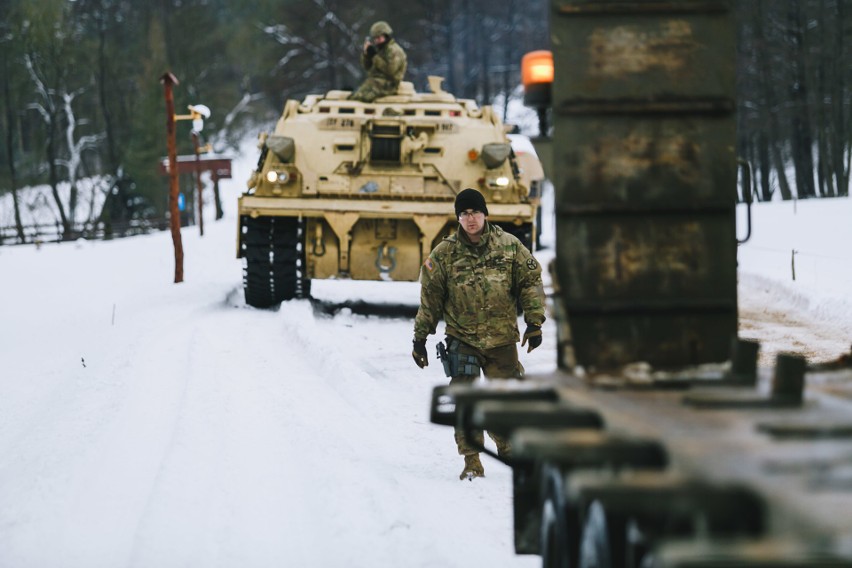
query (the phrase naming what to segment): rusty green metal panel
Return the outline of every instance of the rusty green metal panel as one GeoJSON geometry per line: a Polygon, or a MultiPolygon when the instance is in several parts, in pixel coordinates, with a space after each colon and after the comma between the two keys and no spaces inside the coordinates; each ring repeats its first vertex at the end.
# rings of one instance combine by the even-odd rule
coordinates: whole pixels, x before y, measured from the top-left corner
{"type": "Polygon", "coordinates": [[[612,368],[636,361],[646,361],[657,367],[673,367],[725,360],[737,326],[735,197],[736,175],[734,101],[734,29],[730,3],[694,0],[627,2],[554,0],[551,25],[555,64],[553,159],[557,217],[557,275],[560,307],[567,312],[577,362],[589,368],[612,368]]]}
{"type": "Polygon", "coordinates": [[[558,133],[560,144],[555,145],[555,178],[560,180],[557,196],[560,204],[573,207],[586,206],[648,208],[731,207],[736,194],[736,156],[733,146],[728,143],[735,138],[735,123],[727,116],[660,115],[644,116],[587,116],[577,115],[560,122],[570,124],[566,132],[558,133]]]}
{"type": "Polygon", "coordinates": [[[587,103],[592,109],[606,101],[656,101],[661,107],[667,103],[674,108],[690,101],[702,102],[704,110],[723,109],[730,101],[735,81],[734,52],[734,32],[729,2],[698,2],[685,0],[678,2],[587,2],[555,1],[551,30],[554,59],[558,61],[554,85],[554,107],[559,111],[567,104],[587,103]]]}
{"type": "Polygon", "coordinates": [[[733,308],[736,291],[736,247],[730,236],[734,228],[725,216],[697,217],[691,214],[632,214],[620,215],[614,213],[603,216],[561,216],[557,234],[557,244],[559,252],[559,280],[569,299],[565,306],[570,310],[589,310],[601,305],[601,312],[609,305],[609,311],[656,308],[665,310],[672,306],[694,307],[733,308]]]}
{"type": "Polygon", "coordinates": [[[598,369],[611,369],[620,367],[629,362],[650,362],[657,368],[671,368],[690,365],[696,362],[717,361],[718,353],[728,353],[731,335],[730,318],[726,315],[683,310],[668,312],[626,313],[613,313],[604,318],[594,314],[574,314],[571,321],[575,354],[586,353],[587,357],[583,362],[588,367],[593,366],[598,369]],[[587,355],[594,355],[590,360],[587,355]]]}

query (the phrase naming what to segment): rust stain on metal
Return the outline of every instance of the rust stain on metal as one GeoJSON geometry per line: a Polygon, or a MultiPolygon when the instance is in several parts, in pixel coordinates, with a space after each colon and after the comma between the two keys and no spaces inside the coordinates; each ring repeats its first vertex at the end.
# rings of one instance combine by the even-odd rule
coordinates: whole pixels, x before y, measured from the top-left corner
{"type": "Polygon", "coordinates": [[[626,291],[636,286],[648,285],[647,279],[652,278],[656,292],[665,295],[684,290],[692,282],[706,276],[706,250],[703,244],[705,237],[698,222],[688,221],[671,225],[660,225],[651,233],[638,232],[629,226],[615,226],[607,239],[597,244],[595,255],[598,259],[598,276],[595,281],[598,295],[607,297],[617,290],[626,291]]]}
{"type": "Polygon", "coordinates": [[[661,24],[658,29],[653,30],[635,25],[627,25],[610,28],[598,28],[591,35],[589,41],[589,74],[593,77],[609,79],[620,78],[625,75],[642,73],[657,69],[671,73],[684,69],[692,53],[698,46],[693,37],[693,29],[689,22],[681,20],[671,20],[661,24]]]}
{"type": "Polygon", "coordinates": [[[687,184],[693,184],[699,181],[701,148],[697,142],[681,134],[663,137],[634,132],[623,138],[610,137],[598,139],[596,143],[585,148],[582,157],[583,182],[588,184],[607,185],[620,181],[643,178],[647,177],[652,169],[664,171],[687,184]]]}

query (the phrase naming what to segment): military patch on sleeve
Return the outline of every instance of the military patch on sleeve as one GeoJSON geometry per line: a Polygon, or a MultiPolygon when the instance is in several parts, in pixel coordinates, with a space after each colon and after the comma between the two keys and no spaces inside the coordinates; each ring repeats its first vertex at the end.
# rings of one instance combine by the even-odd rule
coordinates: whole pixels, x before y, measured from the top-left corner
{"type": "Polygon", "coordinates": [[[427,258],[423,264],[424,268],[425,266],[429,272],[433,271],[434,266],[431,260],[431,258],[427,258]]]}
{"type": "Polygon", "coordinates": [[[539,266],[534,258],[530,258],[526,261],[526,265],[529,270],[534,270],[539,266]]]}

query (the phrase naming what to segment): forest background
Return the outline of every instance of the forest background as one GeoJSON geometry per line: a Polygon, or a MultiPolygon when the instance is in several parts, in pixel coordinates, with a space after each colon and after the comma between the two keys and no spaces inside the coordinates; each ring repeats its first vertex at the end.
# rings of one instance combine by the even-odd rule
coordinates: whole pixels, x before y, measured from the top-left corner
{"type": "MultiPolygon", "coordinates": [[[[190,103],[202,103],[214,110],[202,133],[218,154],[233,151],[250,133],[274,122],[288,99],[333,89],[353,89],[363,78],[357,55],[373,21],[387,19],[408,55],[407,79],[424,91],[427,75],[443,75],[448,92],[494,106],[504,117],[511,97],[520,97],[520,59],[526,51],[548,48],[548,0],[375,0],[369,3],[335,0],[0,0],[0,195],[13,194],[16,241],[24,241],[18,189],[48,183],[63,238],[72,239],[93,227],[163,217],[167,206],[167,184],[156,165],[166,151],[164,95],[159,79],[168,70],[181,81],[174,94],[179,113],[190,103]],[[82,192],[102,192],[99,208],[82,215],[78,210],[82,192]]],[[[848,195],[852,138],[852,0],[734,0],[737,25],[738,154],[755,166],[755,198],[765,200],[848,195]]],[[[188,129],[178,135],[178,153],[192,153],[188,129]]]]}

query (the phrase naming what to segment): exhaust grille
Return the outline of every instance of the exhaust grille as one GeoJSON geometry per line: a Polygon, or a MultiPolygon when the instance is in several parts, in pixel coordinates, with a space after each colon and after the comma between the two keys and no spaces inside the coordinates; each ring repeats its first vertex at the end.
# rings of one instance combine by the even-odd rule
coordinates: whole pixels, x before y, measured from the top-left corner
{"type": "Polygon", "coordinates": [[[401,138],[379,138],[373,137],[372,142],[370,156],[371,161],[399,162],[401,157],[401,138]]]}

